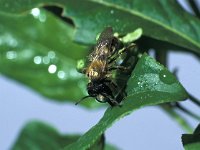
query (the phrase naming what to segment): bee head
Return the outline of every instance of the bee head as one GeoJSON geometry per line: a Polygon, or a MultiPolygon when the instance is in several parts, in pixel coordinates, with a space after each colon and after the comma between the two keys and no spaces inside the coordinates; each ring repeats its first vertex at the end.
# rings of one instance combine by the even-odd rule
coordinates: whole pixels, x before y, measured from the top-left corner
{"type": "Polygon", "coordinates": [[[89,82],[87,86],[88,94],[92,97],[96,97],[100,92],[103,88],[102,84],[99,84],[95,82],[89,82]]]}
{"type": "Polygon", "coordinates": [[[112,97],[112,92],[110,88],[102,81],[103,82],[89,82],[87,86],[88,93],[91,97],[95,97],[97,101],[101,102],[102,103],[107,102],[109,99],[109,97],[112,97]]]}
{"type": "Polygon", "coordinates": [[[107,102],[109,98],[108,99],[109,94],[113,94],[112,93],[110,89],[103,81],[101,82],[96,82],[92,81],[94,82],[89,82],[87,86],[88,94],[90,94],[86,96],[81,99],[77,102],[74,104],[76,105],[82,101],[89,97],[95,97],[97,101],[101,102],[102,103],[107,102]]]}

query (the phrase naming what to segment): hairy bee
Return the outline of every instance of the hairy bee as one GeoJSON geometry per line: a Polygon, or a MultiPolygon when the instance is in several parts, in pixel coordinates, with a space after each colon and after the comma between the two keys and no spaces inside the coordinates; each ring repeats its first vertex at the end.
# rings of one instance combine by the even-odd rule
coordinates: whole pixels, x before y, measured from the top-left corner
{"type": "Polygon", "coordinates": [[[123,82],[123,84],[113,77],[113,71],[117,72],[118,74],[122,74],[119,72],[127,71],[128,67],[124,65],[123,65],[126,61],[126,56],[125,58],[119,66],[116,62],[116,61],[121,55],[129,49],[135,45],[133,44],[132,44],[128,46],[124,46],[124,44],[116,37],[114,35],[111,27],[108,27],[101,33],[98,39],[96,46],[95,45],[94,50],[88,57],[88,63],[87,67],[83,69],[83,73],[88,77],[89,81],[87,85],[88,96],[83,97],[80,101],[75,104],[77,104],[84,99],[88,97],[92,97],[96,98],[97,101],[103,103],[107,102],[112,106],[120,105],[120,103],[126,95],[125,89],[126,87],[126,82],[123,82]]]}

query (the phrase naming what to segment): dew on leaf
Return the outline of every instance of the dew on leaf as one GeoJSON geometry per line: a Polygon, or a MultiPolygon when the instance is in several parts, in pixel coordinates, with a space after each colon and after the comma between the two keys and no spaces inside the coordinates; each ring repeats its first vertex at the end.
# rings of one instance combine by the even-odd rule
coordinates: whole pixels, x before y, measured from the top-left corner
{"type": "Polygon", "coordinates": [[[48,67],[48,72],[52,74],[56,72],[57,68],[57,66],[53,64],[48,67]]]}
{"type": "Polygon", "coordinates": [[[46,15],[41,13],[38,18],[40,22],[45,22],[46,20],[46,15]]]}
{"type": "Polygon", "coordinates": [[[61,71],[58,71],[57,75],[59,79],[65,80],[66,78],[67,80],[67,75],[64,71],[60,70],[61,71]]]}
{"type": "Polygon", "coordinates": [[[46,15],[42,10],[41,12],[39,8],[33,8],[30,13],[32,15],[33,15],[34,18],[39,19],[40,22],[45,22],[46,20],[46,15]]]}
{"type": "Polygon", "coordinates": [[[176,80],[174,76],[173,77],[173,73],[172,75],[169,71],[165,70],[163,70],[159,73],[159,77],[162,82],[166,84],[173,84],[176,80]]]}
{"type": "Polygon", "coordinates": [[[35,56],[33,61],[34,61],[35,64],[41,64],[42,62],[42,57],[40,56],[35,56]]]}
{"type": "Polygon", "coordinates": [[[113,14],[114,14],[114,10],[111,10],[110,13],[113,14]]]}
{"type": "Polygon", "coordinates": [[[17,58],[17,55],[16,51],[8,51],[6,54],[6,58],[11,60],[17,58]]]}
{"type": "Polygon", "coordinates": [[[31,10],[31,14],[35,17],[38,17],[40,14],[40,9],[38,8],[34,8],[31,10]]]}
{"type": "Polygon", "coordinates": [[[44,64],[49,64],[50,62],[50,58],[48,56],[44,56],[42,60],[44,64]]]}
{"type": "Polygon", "coordinates": [[[48,53],[48,57],[51,59],[55,58],[56,55],[54,51],[49,51],[48,53]]]}

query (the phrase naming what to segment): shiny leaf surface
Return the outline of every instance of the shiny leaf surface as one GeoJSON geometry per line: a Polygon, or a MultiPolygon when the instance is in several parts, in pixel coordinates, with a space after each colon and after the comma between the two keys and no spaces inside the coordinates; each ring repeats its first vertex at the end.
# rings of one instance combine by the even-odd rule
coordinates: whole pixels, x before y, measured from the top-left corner
{"type": "Polygon", "coordinates": [[[75,141],[79,138],[79,135],[61,135],[57,130],[50,126],[44,123],[36,121],[35,121],[27,124],[22,130],[15,144],[13,145],[12,150],[42,150],[46,149],[51,150],[56,150],[60,149],[65,145],[67,145],[75,141]]]}
{"type": "Polygon", "coordinates": [[[184,11],[176,1],[172,0],[164,0],[160,1],[156,0],[127,0],[123,1],[119,0],[75,0],[63,0],[59,1],[51,0],[28,0],[30,1],[24,0],[15,1],[7,0],[0,0],[0,11],[10,13],[20,13],[39,6],[53,5],[60,6],[64,8],[64,14],[62,15],[72,18],[75,24],[77,29],[76,36],[76,40],[85,43],[94,43],[96,35],[106,26],[112,26],[114,30],[120,33],[127,33],[132,31],[140,27],[143,29],[145,35],[152,38],[168,42],[182,47],[190,50],[199,54],[200,54],[200,20],[184,11]]]}
{"type": "Polygon", "coordinates": [[[104,114],[101,120],[93,127],[81,137],[80,137],[78,141],[72,144],[65,148],[65,150],[69,150],[80,149],[80,150],[89,148],[91,144],[95,142],[101,134],[105,132],[107,128],[108,128],[117,120],[129,114],[134,110],[138,109],[145,106],[161,104],[161,103],[172,102],[179,100],[183,100],[187,98],[187,94],[185,90],[177,80],[173,74],[169,72],[166,68],[157,62],[152,58],[145,54],[140,58],[140,59],[136,66],[134,70],[131,78],[128,83],[128,90],[127,88],[128,95],[124,102],[123,107],[118,107],[108,108],[104,114]]]}
{"type": "MultiPolygon", "coordinates": [[[[45,123],[37,121],[31,121],[33,122],[29,122],[22,130],[19,136],[19,137],[15,143],[12,148],[12,150],[57,150],[61,149],[65,146],[74,142],[81,136],[79,135],[64,135],[60,134],[57,130],[45,123]]],[[[89,150],[103,150],[104,146],[104,136],[101,136],[96,142],[89,150]]],[[[109,147],[113,147],[109,145],[108,146],[107,145],[108,149],[109,150],[109,147]]]]}
{"type": "MultiPolygon", "coordinates": [[[[70,25],[66,24],[53,15],[45,11],[36,8],[29,13],[28,15],[16,16],[4,14],[0,14],[0,72],[5,75],[22,83],[32,88],[43,95],[55,100],[58,101],[78,100],[86,94],[85,86],[86,82],[82,75],[76,71],[76,60],[85,57],[87,48],[76,44],[72,40],[74,30],[70,25]]],[[[89,101],[83,104],[88,106],[96,102],[92,101],[89,101]]]]}

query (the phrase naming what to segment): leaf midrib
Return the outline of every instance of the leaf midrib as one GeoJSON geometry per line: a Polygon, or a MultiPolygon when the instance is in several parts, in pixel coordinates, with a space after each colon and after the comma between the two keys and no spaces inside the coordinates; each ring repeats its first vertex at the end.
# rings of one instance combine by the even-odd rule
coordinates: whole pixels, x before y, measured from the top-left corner
{"type": "Polygon", "coordinates": [[[101,4],[101,5],[105,5],[111,7],[119,9],[119,10],[127,12],[131,14],[145,19],[149,21],[150,22],[157,24],[170,31],[178,35],[184,39],[185,39],[190,42],[196,46],[200,48],[200,43],[199,45],[197,41],[195,41],[188,36],[186,36],[180,32],[178,32],[169,26],[167,26],[161,22],[159,21],[144,15],[143,14],[133,10],[129,11],[131,10],[125,9],[125,8],[118,5],[114,5],[111,3],[103,1],[91,0],[87,0],[89,1],[101,4]]]}

